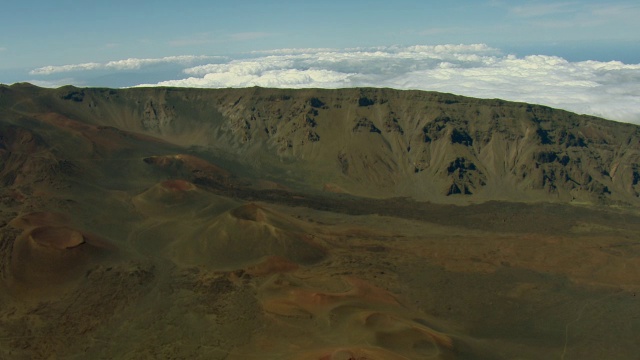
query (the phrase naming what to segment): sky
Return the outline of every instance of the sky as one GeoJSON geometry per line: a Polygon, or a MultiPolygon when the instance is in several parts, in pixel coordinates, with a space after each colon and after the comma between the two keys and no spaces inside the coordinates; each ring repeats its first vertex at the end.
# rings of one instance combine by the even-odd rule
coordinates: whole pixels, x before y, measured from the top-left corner
{"type": "Polygon", "coordinates": [[[119,87],[148,86],[229,87],[260,86],[297,88],[370,86],[443,91],[470,96],[532,102],[626,122],[640,123],[640,38],[640,2],[624,0],[539,1],[461,0],[456,2],[420,0],[369,1],[337,0],[312,1],[298,0],[173,1],[119,0],[82,2],[63,0],[2,0],[0,19],[0,83],[30,82],[40,86],[57,87],[62,85],[119,87]]]}

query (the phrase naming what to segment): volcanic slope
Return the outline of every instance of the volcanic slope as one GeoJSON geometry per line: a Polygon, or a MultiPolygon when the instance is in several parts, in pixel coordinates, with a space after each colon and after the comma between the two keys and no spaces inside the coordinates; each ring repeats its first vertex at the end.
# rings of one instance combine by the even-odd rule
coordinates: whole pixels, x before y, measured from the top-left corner
{"type": "Polygon", "coordinates": [[[638,127],[529,104],[467,98],[447,94],[385,89],[281,90],[256,88],[215,90],[147,88],[121,90],[62,88],[54,90],[40,89],[27,85],[3,87],[3,109],[16,113],[58,114],[94,126],[110,126],[125,131],[152,136],[177,145],[207,150],[215,157],[227,159],[262,178],[274,178],[281,182],[285,172],[288,184],[306,190],[324,190],[377,198],[408,197],[442,203],[465,203],[491,200],[514,201],[545,201],[638,204],[640,189],[640,131],[638,127]]]}
{"type": "Polygon", "coordinates": [[[0,358],[23,359],[43,358],[346,359],[539,359],[634,359],[640,351],[637,335],[640,330],[640,199],[640,128],[534,105],[467,98],[447,94],[381,89],[306,90],[242,89],[42,89],[28,84],[0,85],[0,358]]]}

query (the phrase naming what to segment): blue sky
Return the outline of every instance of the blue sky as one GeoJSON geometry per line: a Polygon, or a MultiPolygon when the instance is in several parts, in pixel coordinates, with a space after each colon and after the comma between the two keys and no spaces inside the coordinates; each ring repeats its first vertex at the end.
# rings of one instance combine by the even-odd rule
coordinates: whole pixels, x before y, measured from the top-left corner
{"type": "Polygon", "coordinates": [[[199,55],[218,55],[279,48],[320,47],[336,48],[393,45],[480,43],[521,52],[539,52],[578,59],[617,60],[640,63],[640,4],[636,1],[457,1],[453,2],[408,0],[382,1],[377,0],[359,1],[337,0],[309,1],[259,1],[253,0],[219,1],[68,1],[4,0],[0,17],[0,69],[18,68],[113,60],[134,57],[146,58],[188,54],[199,55]]]}
{"type": "Polygon", "coordinates": [[[459,1],[378,0],[270,1],[245,0],[227,1],[135,1],[4,0],[0,17],[0,83],[27,81],[43,86],[62,85],[128,87],[142,84],[204,87],[249,86],[310,87],[383,86],[447,91],[482,97],[501,97],[509,100],[532,101],[625,121],[640,122],[640,110],[622,109],[616,99],[640,101],[640,70],[633,65],[640,64],[640,2],[624,0],[598,1],[505,1],[501,0],[459,1]],[[545,78],[554,78],[553,86],[567,85],[545,98],[535,94],[550,90],[545,78]],[[591,102],[597,109],[580,105],[581,100],[591,102]],[[509,84],[512,88],[500,90],[499,84],[509,84]],[[597,98],[598,93],[609,93],[609,97],[597,98]],[[451,73],[450,67],[466,70],[451,73]],[[450,46],[436,49],[437,44],[450,46]]]}

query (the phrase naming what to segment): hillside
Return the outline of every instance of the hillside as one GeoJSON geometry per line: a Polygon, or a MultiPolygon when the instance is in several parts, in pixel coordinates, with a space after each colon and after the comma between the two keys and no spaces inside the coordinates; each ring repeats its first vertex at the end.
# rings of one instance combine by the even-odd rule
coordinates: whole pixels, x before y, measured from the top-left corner
{"type": "Polygon", "coordinates": [[[208,90],[160,88],[110,89],[75,88],[43,89],[28,84],[0,85],[0,358],[247,359],[392,359],[635,358],[640,351],[637,335],[640,328],[640,127],[529,104],[467,98],[449,94],[385,89],[281,90],[258,88],[208,90]]]}
{"type": "Polygon", "coordinates": [[[577,202],[638,205],[640,190],[640,127],[613,122],[540,106],[496,100],[481,100],[445,94],[385,89],[302,90],[281,90],[257,88],[212,90],[149,88],[119,90],[63,88],[52,90],[16,85],[3,88],[5,118],[20,116],[55,116],[88,125],[113,127],[119,130],[151,136],[188,149],[214,161],[227,161],[246,172],[287,182],[302,189],[338,191],[371,198],[410,197],[420,201],[447,203],[483,202],[488,200],[577,202]]]}

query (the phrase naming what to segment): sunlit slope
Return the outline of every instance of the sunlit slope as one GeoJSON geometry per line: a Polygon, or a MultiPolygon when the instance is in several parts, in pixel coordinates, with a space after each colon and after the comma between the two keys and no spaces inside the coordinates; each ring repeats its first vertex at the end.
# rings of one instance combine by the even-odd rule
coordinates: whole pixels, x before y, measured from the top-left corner
{"type": "Polygon", "coordinates": [[[640,128],[634,125],[613,122],[540,106],[496,100],[482,100],[437,93],[385,89],[285,90],[255,88],[206,90],[197,89],[143,88],[121,90],[64,88],[47,90],[24,85],[3,88],[3,110],[26,113],[57,113],[86,124],[115,127],[121,130],[153,136],[171,143],[207,152],[211,158],[222,158],[249,172],[259,173],[263,177],[285,181],[302,189],[335,191],[376,198],[407,196],[420,200],[461,203],[472,201],[500,200],[517,201],[545,201],[637,204],[640,191],[640,128]]]}

